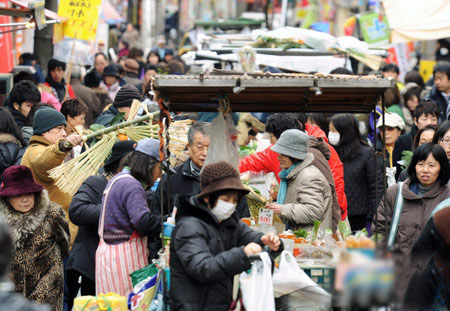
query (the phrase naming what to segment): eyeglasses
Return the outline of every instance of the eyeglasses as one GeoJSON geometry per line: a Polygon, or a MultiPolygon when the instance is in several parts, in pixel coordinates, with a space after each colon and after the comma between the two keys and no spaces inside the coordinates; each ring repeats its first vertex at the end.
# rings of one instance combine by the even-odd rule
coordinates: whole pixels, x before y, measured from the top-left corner
{"type": "Polygon", "coordinates": [[[447,146],[450,146],[450,138],[445,138],[440,139],[440,142],[447,146]]]}

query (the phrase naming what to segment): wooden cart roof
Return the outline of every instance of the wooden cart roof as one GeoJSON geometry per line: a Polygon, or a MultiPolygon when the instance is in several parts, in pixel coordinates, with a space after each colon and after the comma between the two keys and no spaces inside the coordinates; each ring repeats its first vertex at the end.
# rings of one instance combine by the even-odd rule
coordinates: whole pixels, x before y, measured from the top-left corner
{"type": "Polygon", "coordinates": [[[198,75],[194,76],[172,75],[158,75],[153,80],[153,88],[158,95],[166,100],[171,111],[217,111],[220,97],[227,97],[230,101],[232,112],[371,112],[385,90],[395,85],[395,81],[391,79],[385,79],[371,76],[329,75],[318,74],[314,75],[304,74],[259,74],[249,75],[230,74],[228,75],[198,75]]]}

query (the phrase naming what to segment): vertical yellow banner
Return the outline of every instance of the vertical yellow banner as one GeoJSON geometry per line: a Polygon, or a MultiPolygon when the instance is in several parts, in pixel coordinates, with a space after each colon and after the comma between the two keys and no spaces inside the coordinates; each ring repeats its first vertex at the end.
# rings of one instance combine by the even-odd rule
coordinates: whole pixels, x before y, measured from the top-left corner
{"type": "Polygon", "coordinates": [[[96,39],[96,35],[99,17],[99,11],[102,0],[59,0],[58,16],[65,17],[68,19],[63,25],[63,32],[65,37],[69,37],[89,41],[93,41],[96,39]]]}

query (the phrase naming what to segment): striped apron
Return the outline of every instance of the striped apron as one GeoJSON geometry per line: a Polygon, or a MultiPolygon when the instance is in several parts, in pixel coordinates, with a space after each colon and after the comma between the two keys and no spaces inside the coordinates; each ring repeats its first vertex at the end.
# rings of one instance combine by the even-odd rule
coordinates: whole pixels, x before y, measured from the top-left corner
{"type": "Polygon", "coordinates": [[[95,275],[96,295],[103,293],[105,294],[111,292],[127,297],[133,288],[129,274],[148,265],[148,261],[149,251],[147,245],[147,237],[143,237],[135,230],[128,241],[120,244],[107,244],[103,238],[106,209],[106,204],[109,192],[116,181],[122,178],[134,178],[130,175],[127,174],[116,177],[104,192],[104,197],[101,216],[98,233],[100,238],[99,245],[96,252],[95,267],[95,275]]]}

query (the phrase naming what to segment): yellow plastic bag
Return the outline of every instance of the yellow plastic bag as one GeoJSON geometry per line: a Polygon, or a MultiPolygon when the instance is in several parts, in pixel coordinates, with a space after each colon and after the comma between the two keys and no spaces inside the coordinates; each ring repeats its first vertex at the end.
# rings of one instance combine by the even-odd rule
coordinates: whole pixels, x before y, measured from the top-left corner
{"type": "Polygon", "coordinates": [[[127,298],[114,293],[109,293],[105,295],[101,294],[98,296],[84,296],[78,297],[74,299],[73,311],[128,311],[127,302],[127,298]]]}

